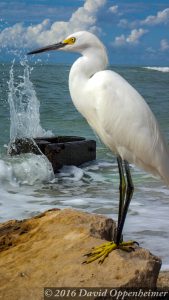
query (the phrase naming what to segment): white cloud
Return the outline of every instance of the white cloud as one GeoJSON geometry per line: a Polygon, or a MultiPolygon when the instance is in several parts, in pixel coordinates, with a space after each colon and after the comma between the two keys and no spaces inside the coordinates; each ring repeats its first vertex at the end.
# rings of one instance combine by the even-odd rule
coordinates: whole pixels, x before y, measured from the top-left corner
{"type": "Polygon", "coordinates": [[[127,28],[132,29],[133,29],[137,26],[139,25],[138,21],[134,21],[130,22],[126,19],[120,19],[118,25],[117,23],[118,27],[126,28],[125,29],[127,28]]]}
{"type": "Polygon", "coordinates": [[[166,39],[162,39],[160,43],[160,49],[161,51],[165,51],[169,50],[169,43],[166,39]]]}
{"type": "Polygon", "coordinates": [[[156,53],[157,51],[151,47],[149,47],[145,50],[150,54],[151,54],[151,55],[156,53]]]}
{"type": "Polygon", "coordinates": [[[162,11],[157,12],[157,15],[153,16],[153,15],[148,16],[145,20],[141,21],[141,24],[146,25],[155,25],[164,23],[165,24],[169,22],[169,8],[167,8],[162,11]]]}
{"type": "Polygon", "coordinates": [[[37,25],[27,26],[29,27],[24,27],[23,24],[15,24],[14,26],[6,28],[0,32],[0,47],[8,47],[17,48],[37,46],[41,46],[59,41],[71,33],[81,30],[85,30],[96,31],[100,29],[96,25],[97,17],[97,13],[102,6],[106,4],[106,0],[86,0],[83,6],[78,8],[72,15],[67,22],[63,21],[51,23],[48,19],[37,25]]]}
{"type": "Polygon", "coordinates": [[[147,30],[145,30],[141,28],[139,29],[133,29],[128,36],[126,36],[123,34],[120,36],[115,38],[115,40],[113,44],[113,45],[118,46],[131,45],[135,45],[139,43],[139,39],[146,33],[149,31],[147,30]]]}
{"type": "Polygon", "coordinates": [[[132,29],[142,25],[151,26],[161,24],[165,24],[169,23],[169,8],[167,8],[162,11],[157,12],[157,14],[155,15],[151,15],[147,17],[143,20],[139,21],[141,20],[130,21],[124,18],[119,20],[118,26],[124,28],[128,28],[132,29]]]}
{"type": "Polygon", "coordinates": [[[5,47],[19,48],[22,47],[27,46],[32,43],[33,44],[37,44],[42,32],[45,32],[47,27],[49,24],[49,20],[47,19],[40,24],[33,26],[24,27],[21,23],[18,23],[12,26],[13,27],[8,27],[1,31],[0,34],[0,46],[4,48],[5,47]]]}
{"type": "Polygon", "coordinates": [[[113,41],[113,45],[118,46],[122,46],[126,44],[126,39],[123,33],[121,36],[116,37],[114,43],[113,41]]]}
{"type": "Polygon", "coordinates": [[[128,20],[124,19],[120,19],[119,23],[118,24],[119,27],[125,28],[129,26],[129,24],[128,20]]]}
{"type": "Polygon", "coordinates": [[[142,37],[146,32],[147,34],[147,30],[145,30],[141,28],[139,29],[133,29],[130,34],[126,39],[127,42],[130,43],[137,43],[139,42],[139,38],[142,37]]]}
{"type": "Polygon", "coordinates": [[[109,11],[114,14],[117,14],[118,12],[118,5],[114,5],[114,6],[109,7],[109,11]]]}

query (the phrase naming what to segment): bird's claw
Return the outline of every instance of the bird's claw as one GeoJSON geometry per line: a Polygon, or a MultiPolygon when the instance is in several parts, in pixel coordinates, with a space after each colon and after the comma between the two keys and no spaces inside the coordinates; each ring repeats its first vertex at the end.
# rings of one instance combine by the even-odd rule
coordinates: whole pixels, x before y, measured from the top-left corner
{"type": "Polygon", "coordinates": [[[85,256],[88,258],[81,264],[88,264],[98,259],[99,259],[98,263],[101,264],[102,264],[107,256],[114,250],[119,249],[124,251],[129,252],[135,251],[135,247],[136,245],[139,246],[139,244],[135,241],[129,241],[125,242],[121,242],[118,246],[117,244],[113,242],[109,242],[102,244],[101,245],[91,249],[91,252],[88,253],[83,256],[85,256]]]}

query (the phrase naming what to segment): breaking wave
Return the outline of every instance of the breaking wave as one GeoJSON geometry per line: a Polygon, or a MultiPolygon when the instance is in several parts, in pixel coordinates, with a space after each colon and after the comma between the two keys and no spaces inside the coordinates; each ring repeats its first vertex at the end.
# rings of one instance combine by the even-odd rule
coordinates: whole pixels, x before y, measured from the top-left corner
{"type": "Polygon", "coordinates": [[[164,73],[168,73],[169,71],[169,67],[151,67],[147,66],[149,67],[143,67],[146,69],[157,71],[163,72],[164,73]]]}

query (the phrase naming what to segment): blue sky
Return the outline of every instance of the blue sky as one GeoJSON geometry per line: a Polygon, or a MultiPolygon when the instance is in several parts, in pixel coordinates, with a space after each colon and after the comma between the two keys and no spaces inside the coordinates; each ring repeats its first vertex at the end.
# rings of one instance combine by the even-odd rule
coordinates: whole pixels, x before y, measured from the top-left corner
{"type": "MultiPolygon", "coordinates": [[[[110,64],[117,65],[128,65],[169,66],[169,0],[142,0],[138,1],[130,0],[121,0],[119,1],[107,0],[21,0],[2,0],[0,3],[0,49],[1,61],[11,60],[17,55],[40,46],[57,42],[61,40],[71,33],[80,30],[88,30],[97,34],[107,47],[109,56],[110,64]]],[[[74,55],[62,53],[50,53],[50,55],[39,55],[39,59],[57,62],[62,62],[71,63],[74,59],[74,55]]]]}

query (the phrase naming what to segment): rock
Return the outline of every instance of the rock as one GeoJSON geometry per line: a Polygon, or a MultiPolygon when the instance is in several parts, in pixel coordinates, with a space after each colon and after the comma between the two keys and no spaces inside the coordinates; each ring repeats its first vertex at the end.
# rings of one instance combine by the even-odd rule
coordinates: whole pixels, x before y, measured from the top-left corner
{"type": "Polygon", "coordinates": [[[83,255],[88,252],[91,248],[104,242],[104,238],[111,240],[115,229],[115,222],[102,216],[82,212],[69,209],[59,210],[55,209],[44,213],[36,217],[20,221],[9,221],[0,225],[0,280],[1,284],[0,291],[1,299],[23,300],[28,299],[36,300],[43,299],[43,288],[46,287],[134,287],[146,287],[151,288],[155,287],[161,264],[160,259],[152,254],[147,250],[138,247],[134,252],[129,253],[119,250],[112,251],[101,266],[97,261],[87,265],[81,263],[84,259],[83,255]]]}
{"type": "Polygon", "coordinates": [[[64,165],[70,165],[79,166],[82,164],[96,159],[96,142],[93,140],[86,140],[84,139],[82,140],[67,141],[63,142],[59,141],[58,143],[49,143],[45,145],[44,151],[41,147],[41,144],[38,143],[38,145],[43,152],[51,163],[53,167],[54,173],[55,173],[64,165]]]}
{"type": "Polygon", "coordinates": [[[42,153],[33,139],[27,138],[16,138],[15,140],[9,143],[8,150],[8,154],[12,156],[14,155],[18,155],[22,153],[35,153],[33,154],[41,155],[42,153]]]}
{"type": "Polygon", "coordinates": [[[169,286],[169,271],[162,271],[164,272],[160,272],[157,283],[157,287],[163,289],[167,288],[168,290],[169,286]]]}
{"type": "Polygon", "coordinates": [[[96,142],[93,140],[87,140],[83,137],[65,136],[55,136],[57,137],[41,138],[30,139],[28,138],[17,138],[9,144],[8,151],[8,155],[17,155],[23,153],[44,154],[48,159],[51,163],[55,174],[63,165],[73,165],[78,166],[86,162],[91,161],[96,159],[96,142]]]}

